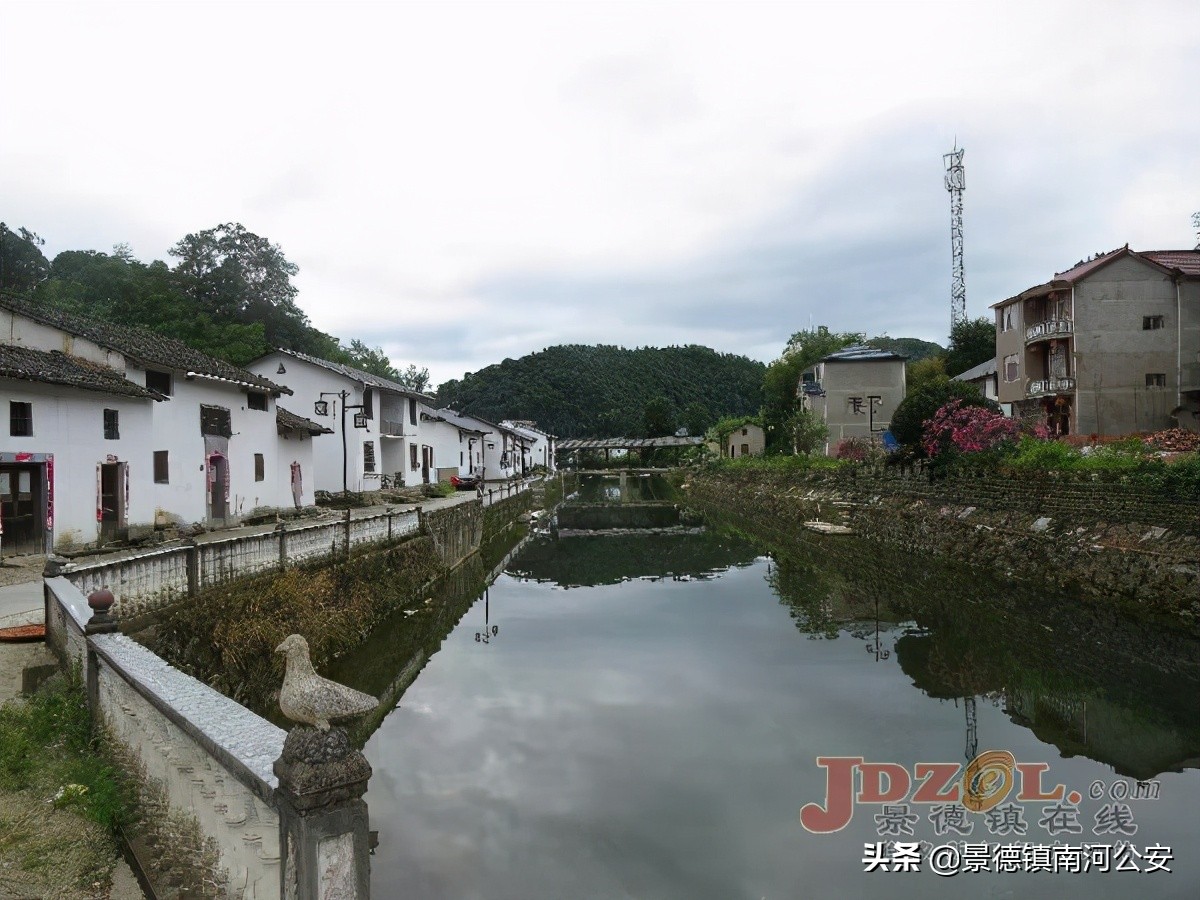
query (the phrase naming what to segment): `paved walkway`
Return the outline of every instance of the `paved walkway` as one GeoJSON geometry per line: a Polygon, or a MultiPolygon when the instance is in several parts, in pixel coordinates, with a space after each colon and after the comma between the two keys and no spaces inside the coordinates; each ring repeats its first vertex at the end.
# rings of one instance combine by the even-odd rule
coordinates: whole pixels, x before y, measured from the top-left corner
{"type": "MultiPolygon", "coordinates": [[[[43,621],[44,613],[41,577],[45,559],[44,555],[4,558],[0,577],[0,628],[43,621]]],[[[351,510],[351,519],[360,519],[383,514],[390,510],[400,513],[420,508],[427,511],[453,506],[476,499],[476,491],[460,491],[446,497],[424,498],[418,502],[372,506],[351,510]]],[[[207,543],[272,532],[277,526],[273,523],[251,526],[242,526],[206,532],[193,538],[198,543],[207,543]]],[[[296,525],[336,522],[344,519],[345,511],[322,508],[320,515],[287,521],[296,525]]],[[[79,557],[80,565],[134,557],[144,549],[128,549],[110,553],[79,557]]],[[[510,495],[504,483],[491,483],[491,489],[483,495],[484,506],[510,495]]],[[[167,548],[176,543],[158,545],[167,548]]]]}

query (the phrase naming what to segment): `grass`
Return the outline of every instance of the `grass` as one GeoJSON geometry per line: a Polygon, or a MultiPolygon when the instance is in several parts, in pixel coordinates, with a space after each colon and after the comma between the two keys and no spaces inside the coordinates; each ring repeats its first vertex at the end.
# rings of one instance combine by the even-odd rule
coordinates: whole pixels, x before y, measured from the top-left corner
{"type": "Polygon", "coordinates": [[[132,793],[93,736],[83,688],[78,676],[57,676],[38,693],[27,699],[11,700],[0,707],[0,866],[5,867],[5,875],[28,890],[54,888],[47,896],[82,897],[105,896],[117,854],[116,828],[130,820],[132,813],[132,793]]]}

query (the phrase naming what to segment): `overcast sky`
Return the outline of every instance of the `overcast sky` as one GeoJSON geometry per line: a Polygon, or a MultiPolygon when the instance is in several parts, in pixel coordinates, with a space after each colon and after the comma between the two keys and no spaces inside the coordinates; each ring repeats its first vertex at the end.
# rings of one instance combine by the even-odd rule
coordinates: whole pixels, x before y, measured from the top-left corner
{"type": "Polygon", "coordinates": [[[396,364],[428,365],[435,382],[558,343],[701,344],[770,361],[793,332],[812,324],[946,342],[950,285],[949,207],[941,157],[957,142],[966,148],[965,251],[968,311],[972,316],[1087,256],[1128,242],[1136,249],[1190,248],[1197,242],[1190,216],[1200,205],[1200,2],[807,3],[265,3],[29,3],[0,0],[0,220],[41,233],[47,254],[128,243],[141,260],[160,258],[186,233],[236,221],[275,242],[298,267],[299,303],[318,328],[382,346],[396,364]]]}

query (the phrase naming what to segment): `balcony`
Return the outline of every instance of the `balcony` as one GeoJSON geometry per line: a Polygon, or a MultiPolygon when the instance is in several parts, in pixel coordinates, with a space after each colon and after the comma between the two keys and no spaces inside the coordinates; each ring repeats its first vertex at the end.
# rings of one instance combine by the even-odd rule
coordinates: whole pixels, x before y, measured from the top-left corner
{"type": "Polygon", "coordinates": [[[1027,344],[1043,340],[1072,334],[1072,321],[1068,319],[1051,319],[1029,326],[1026,330],[1025,340],[1027,344]]]}
{"type": "Polygon", "coordinates": [[[401,421],[382,419],[379,424],[379,434],[385,436],[400,437],[406,435],[404,423],[401,421]]]}
{"type": "Polygon", "coordinates": [[[1028,382],[1026,393],[1028,397],[1036,397],[1074,392],[1076,388],[1076,379],[1069,377],[1063,377],[1028,382]]]}

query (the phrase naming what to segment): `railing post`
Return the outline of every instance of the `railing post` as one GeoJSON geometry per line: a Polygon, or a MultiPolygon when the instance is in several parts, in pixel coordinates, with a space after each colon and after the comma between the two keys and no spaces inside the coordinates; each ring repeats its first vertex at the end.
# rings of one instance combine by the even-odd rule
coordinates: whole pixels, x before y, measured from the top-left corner
{"type": "Polygon", "coordinates": [[[424,512],[422,507],[419,504],[416,508],[416,512],[418,517],[418,534],[428,534],[428,528],[424,512]]]}
{"type": "Polygon", "coordinates": [[[393,540],[393,509],[389,507],[386,508],[387,524],[387,539],[389,543],[393,540]]]}
{"type": "Polygon", "coordinates": [[[200,587],[199,554],[198,547],[194,539],[188,538],[182,542],[185,549],[185,561],[187,576],[187,597],[194,597],[199,593],[200,587]]]}
{"type": "Polygon", "coordinates": [[[345,510],[345,554],[348,559],[350,554],[351,536],[351,511],[349,507],[345,510]]]}
{"type": "Polygon", "coordinates": [[[287,551],[287,531],[285,522],[281,521],[276,524],[275,530],[278,544],[278,565],[281,572],[286,569],[288,560],[287,551]]]}
{"type": "Polygon", "coordinates": [[[298,725],[289,732],[280,758],[273,765],[280,782],[275,795],[279,818],[281,860],[283,876],[282,895],[290,900],[314,900],[337,897],[341,900],[368,900],[370,893],[370,836],[367,804],[361,799],[373,770],[361,753],[353,749],[344,730],[335,726],[324,732],[298,725]]]}

